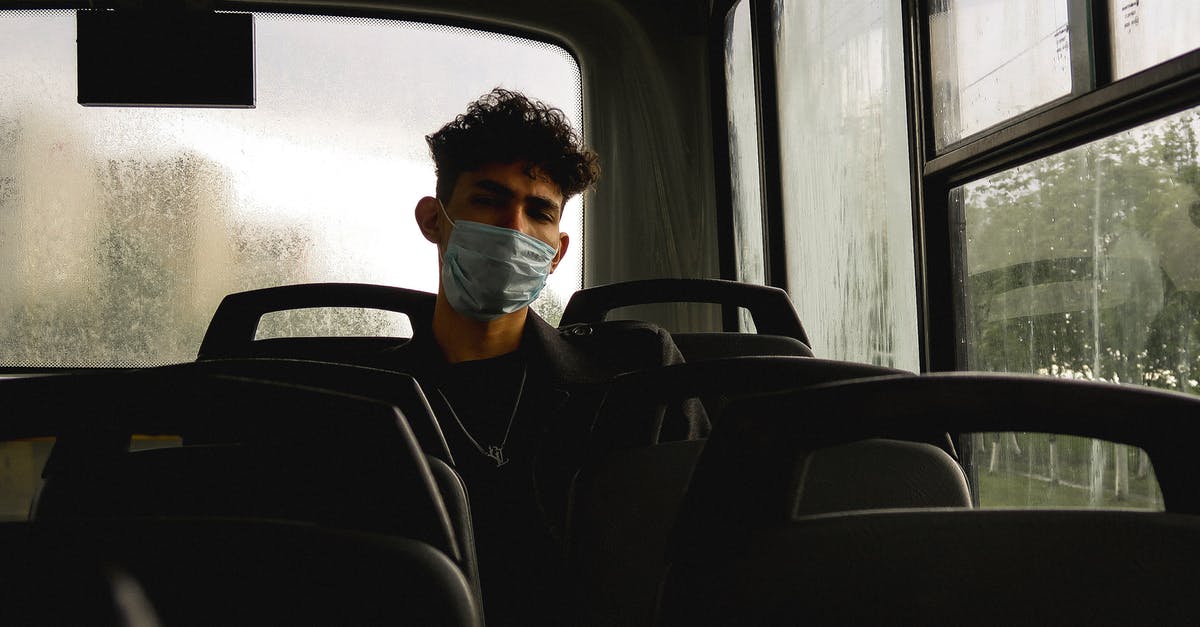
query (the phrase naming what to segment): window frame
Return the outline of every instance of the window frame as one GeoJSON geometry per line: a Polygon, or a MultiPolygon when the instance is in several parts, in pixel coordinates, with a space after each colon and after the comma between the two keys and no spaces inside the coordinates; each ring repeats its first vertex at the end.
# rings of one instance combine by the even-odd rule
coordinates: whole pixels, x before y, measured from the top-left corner
{"type": "MultiPolygon", "coordinates": [[[[918,271],[918,316],[922,372],[964,370],[967,364],[967,336],[962,323],[967,306],[965,255],[965,226],[962,222],[961,194],[953,191],[963,185],[1151,122],[1160,118],[1200,105],[1200,48],[1121,79],[1113,80],[1113,47],[1107,0],[1068,0],[1068,25],[1071,41],[1072,93],[937,150],[935,145],[929,10],[943,0],[905,0],[906,57],[910,68],[909,85],[910,144],[914,153],[914,214],[918,271]]],[[[958,438],[961,461],[973,474],[979,469],[972,459],[974,452],[966,438],[958,438]]],[[[972,496],[978,506],[978,477],[971,476],[972,496]]]]}
{"type": "MultiPolygon", "coordinates": [[[[760,26],[771,23],[771,0],[718,0],[713,6],[710,22],[710,61],[713,102],[714,170],[718,175],[714,177],[719,207],[719,242],[722,278],[738,280],[732,187],[729,177],[731,157],[728,130],[727,84],[724,70],[726,26],[736,7],[745,2],[749,8],[757,119],[757,130],[764,255],[764,285],[787,289],[780,134],[776,78],[776,38],[773,29],[760,26]]],[[[725,315],[725,330],[738,330],[736,307],[725,315]]]]}
{"type": "MultiPolygon", "coordinates": [[[[920,372],[958,371],[966,368],[966,334],[960,324],[965,307],[964,228],[961,211],[954,211],[953,190],[970,182],[1137,127],[1200,105],[1200,48],[1117,80],[1113,79],[1113,36],[1107,0],[1068,0],[1068,30],[1071,43],[1071,93],[937,149],[935,145],[929,10],[946,0],[903,0],[901,7],[908,137],[920,372]]],[[[776,79],[776,34],[770,26],[775,0],[741,0],[750,4],[758,120],[766,284],[787,288],[784,246],[781,144],[776,79]]],[[[729,161],[723,64],[724,24],[738,0],[719,0],[713,6],[713,53],[714,117],[715,164],[727,177],[729,161]]],[[[717,196],[722,208],[722,259],[734,257],[730,182],[717,175],[717,196]]],[[[972,469],[970,444],[960,440],[961,462],[972,469]]],[[[736,266],[722,264],[723,277],[736,279],[736,266]]],[[[978,502],[977,486],[972,495],[978,502]]]]}
{"type": "MultiPolygon", "coordinates": [[[[1113,46],[1108,0],[1068,0],[1068,24],[1071,42],[1072,93],[954,142],[940,150],[935,147],[929,19],[930,8],[945,0],[902,0],[908,117],[920,368],[922,372],[962,370],[966,365],[965,337],[956,324],[964,304],[957,288],[965,279],[960,263],[962,242],[951,211],[950,191],[959,186],[1150,122],[1200,104],[1200,48],[1118,80],[1113,80],[1113,46]]],[[[750,3],[758,119],[766,284],[786,289],[783,231],[783,201],[774,30],[762,26],[770,23],[774,0],[740,0],[750,3]]],[[[729,162],[723,60],[725,22],[739,0],[721,0],[713,4],[711,24],[714,139],[716,171],[727,173],[729,162]]],[[[718,175],[715,184],[721,210],[722,277],[736,280],[730,183],[718,175]]]]}
{"type": "Polygon", "coordinates": [[[956,322],[964,307],[962,255],[962,241],[950,195],[955,187],[1130,129],[1200,104],[1200,50],[1195,50],[1119,80],[1112,80],[1112,41],[1107,0],[1069,0],[1068,15],[1071,40],[1072,93],[938,150],[934,144],[928,10],[942,0],[905,0],[910,61],[910,115],[914,120],[910,140],[916,153],[914,218],[921,226],[917,230],[918,286],[923,372],[962,370],[966,364],[965,337],[956,322]]]}

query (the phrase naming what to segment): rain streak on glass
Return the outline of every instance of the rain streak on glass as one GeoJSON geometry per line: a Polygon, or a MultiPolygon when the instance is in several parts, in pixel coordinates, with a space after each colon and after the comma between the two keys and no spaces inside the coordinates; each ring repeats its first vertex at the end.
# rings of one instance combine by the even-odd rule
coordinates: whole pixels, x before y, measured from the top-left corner
{"type": "MultiPolygon", "coordinates": [[[[960,325],[967,347],[967,368],[1141,385],[1200,395],[1200,109],[1194,109],[985,178],[951,192],[951,205],[960,207],[965,244],[965,310],[960,325]]],[[[1123,446],[1090,442],[1087,446],[1071,444],[1098,476],[1088,484],[1092,504],[1116,502],[1129,507],[1162,507],[1144,454],[1123,446]]],[[[1043,464],[1051,464],[1046,436],[1023,436],[1025,443],[1006,434],[987,442],[989,473],[1010,462],[1028,476],[1054,477],[1043,464]],[[1042,463],[1023,457],[1042,454],[1042,463]]],[[[981,490],[989,489],[981,474],[981,490]]]]}
{"type": "Polygon", "coordinates": [[[1072,85],[1067,0],[932,0],[929,5],[929,28],[935,144],[938,150],[966,137],[1069,93],[1072,85]]]}
{"type": "Polygon", "coordinates": [[[882,0],[854,3],[832,0],[776,1],[774,10],[778,41],[778,80],[788,289],[813,342],[813,350],[822,357],[866,362],[915,370],[919,360],[918,350],[910,184],[903,54],[903,29],[899,3],[882,0]]]}

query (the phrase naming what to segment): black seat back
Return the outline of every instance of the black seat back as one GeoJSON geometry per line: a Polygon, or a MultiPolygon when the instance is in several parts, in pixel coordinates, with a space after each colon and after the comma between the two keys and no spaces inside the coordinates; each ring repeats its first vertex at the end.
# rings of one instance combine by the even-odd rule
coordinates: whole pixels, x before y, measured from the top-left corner
{"type": "Polygon", "coordinates": [[[703,544],[710,537],[744,537],[755,525],[789,519],[795,506],[796,468],[813,451],[874,438],[935,442],[944,434],[1001,431],[1032,431],[1092,437],[1139,446],[1150,455],[1168,510],[1200,514],[1200,489],[1192,480],[1200,470],[1200,460],[1190,452],[1188,437],[1200,412],[1200,398],[1148,388],[1030,376],[977,373],[948,373],[917,376],[884,377],[824,384],[800,390],[743,399],[731,405],[717,425],[696,468],[687,501],[687,529],[680,528],[684,540],[703,544]],[[813,416],[834,416],[837,420],[813,420],[813,416]]]}
{"type": "Polygon", "coordinates": [[[439,493],[446,506],[461,558],[458,562],[466,579],[470,582],[477,601],[482,608],[482,597],[473,518],[471,513],[469,497],[466,484],[460,475],[446,461],[432,456],[429,460],[429,466],[433,477],[439,489],[439,493]]]}
{"type": "Polygon", "coordinates": [[[580,323],[598,323],[604,321],[612,310],[627,306],[675,302],[710,303],[743,308],[750,312],[757,334],[733,333],[671,333],[676,345],[687,360],[694,361],[748,355],[789,355],[812,356],[811,343],[786,292],[777,288],[715,279],[651,279],[610,284],[577,291],[571,296],[560,322],[560,327],[580,323]]]}
{"type": "Polygon", "coordinates": [[[375,309],[397,312],[407,315],[415,332],[430,328],[436,296],[431,293],[389,286],[351,283],[315,283],[273,287],[231,294],[224,298],[214,314],[199,351],[198,360],[243,357],[281,357],[352,363],[365,363],[363,359],[381,350],[403,344],[407,340],[381,337],[283,338],[256,340],[256,332],[263,315],[274,312],[317,307],[349,307],[375,309]]]}
{"type": "Polygon", "coordinates": [[[116,519],[0,524],[0,549],[6,557],[0,571],[0,622],[7,625],[122,625],[126,627],[299,624],[322,625],[435,625],[447,627],[473,627],[482,624],[480,609],[461,571],[439,550],[407,538],[336,530],[295,523],[209,519],[141,520],[116,519]]]}
{"type": "MultiPolygon", "coordinates": [[[[1179,617],[1180,600],[1139,575],[1128,593],[1119,593],[1130,578],[1098,583],[1100,574],[1127,567],[1130,558],[1155,578],[1180,574],[1179,555],[1167,549],[1134,559],[1137,545],[1161,533],[1195,556],[1200,491],[1194,483],[1200,461],[1190,450],[1200,398],[1144,388],[1026,376],[958,373],[909,377],[885,377],[819,385],[805,389],[735,401],[717,425],[693,473],[668,552],[669,567],[660,608],[664,625],[721,624],[722,619],[748,624],[771,624],[775,620],[853,623],[883,616],[896,623],[920,614],[922,623],[959,621],[971,590],[1001,590],[1005,602],[1026,608],[1037,621],[1067,616],[1038,587],[1051,585],[1055,572],[1072,573],[1063,598],[1069,605],[1094,596],[1075,582],[1093,582],[1106,598],[1098,607],[1114,616],[1133,616],[1143,594],[1163,604],[1146,616],[1179,617]],[[815,453],[877,438],[923,441],[943,432],[1038,431],[1100,438],[1139,446],[1149,453],[1168,509],[1189,515],[1177,517],[1155,513],[1069,512],[974,512],[970,510],[863,513],[872,503],[842,504],[861,513],[840,515],[804,508],[806,465],[815,453]],[[922,607],[918,614],[889,606],[903,597],[922,607]],[[1129,533],[1114,546],[1102,539],[1108,534],[1129,533]],[[716,588],[732,592],[719,599],[710,598],[716,588]],[[769,578],[776,583],[750,590],[769,578]],[[1052,551],[1046,544],[1063,541],[1052,551]]],[[[896,483],[898,472],[926,473],[928,468],[898,468],[888,465],[874,480],[896,483]]],[[[855,489],[853,496],[877,498],[871,490],[855,489]]],[[[882,507],[902,506],[893,499],[882,507]]]]}
{"type": "Polygon", "coordinates": [[[718,422],[725,405],[734,398],[851,379],[913,374],[902,370],[862,363],[791,356],[745,356],[678,364],[657,369],[629,373],[616,377],[609,386],[593,427],[593,440],[601,451],[623,446],[642,446],[658,443],[660,435],[662,413],[668,405],[690,398],[703,398],[710,421],[718,422]]]}
{"type": "Polygon", "coordinates": [[[1193,625],[1200,616],[1200,602],[1194,592],[1200,581],[1193,564],[1200,553],[1200,517],[1165,513],[1064,510],[893,510],[800,518],[788,524],[761,529],[735,553],[721,558],[701,555],[671,567],[658,624],[664,627],[813,625],[1057,625],[1193,625]]]}
{"type": "MultiPolygon", "coordinates": [[[[659,442],[665,408],[685,399],[703,396],[711,419],[719,423],[721,408],[732,398],[852,378],[906,374],[901,371],[871,365],[800,357],[742,357],[702,362],[692,362],[619,376],[610,386],[593,429],[593,447],[572,488],[569,544],[571,564],[581,582],[583,608],[593,625],[650,625],[656,596],[666,564],[666,545],[694,466],[705,445],[703,441],[659,442]]],[[[881,454],[903,455],[886,447],[875,446],[873,450],[849,451],[823,459],[825,465],[850,463],[881,454]]],[[[824,497],[815,485],[810,502],[833,506],[830,500],[840,493],[832,488],[824,497]]],[[[969,501],[965,481],[959,472],[958,502],[969,501]]]]}
{"type": "Polygon", "coordinates": [[[180,376],[179,372],[152,370],[112,374],[77,374],[0,382],[0,392],[8,403],[8,419],[0,428],[0,439],[49,436],[58,438],[43,474],[46,479],[33,511],[37,520],[146,516],[220,516],[298,520],[333,526],[390,533],[420,540],[458,560],[462,559],[449,518],[428,464],[403,416],[394,407],[366,399],[300,387],[221,376],[180,376]],[[183,447],[131,452],[128,445],[133,434],[180,436],[183,447]]]}
{"type": "Polygon", "coordinates": [[[409,375],[393,371],[358,365],[286,358],[251,358],[214,359],[159,367],[159,371],[176,373],[180,376],[199,375],[224,375],[320,389],[380,401],[400,409],[424,452],[453,464],[453,459],[440,426],[420,385],[409,375]]]}

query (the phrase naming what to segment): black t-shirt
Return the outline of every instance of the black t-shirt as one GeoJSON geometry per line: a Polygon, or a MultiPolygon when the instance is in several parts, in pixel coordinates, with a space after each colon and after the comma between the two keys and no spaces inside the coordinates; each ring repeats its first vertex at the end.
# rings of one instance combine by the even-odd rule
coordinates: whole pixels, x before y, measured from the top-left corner
{"type": "MultiPolygon", "coordinates": [[[[448,365],[431,332],[417,333],[409,344],[383,351],[371,359],[377,367],[409,373],[418,380],[434,411],[454,457],[454,466],[466,483],[471,506],[486,619],[491,627],[510,625],[567,625],[578,622],[577,586],[566,573],[563,538],[571,478],[583,462],[591,442],[591,428],[608,382],[619,373],[682,362],[682,358],[666,333],[655,326],[623,321],[555,329],[530,311],[519,351],[491,359],[448,365]],[[508,462],[501,466],[474,447],[464,430],[485,450],[504,442],[503,453],[508,462]],[[506,442],[504,438],[523,375],[527,381],[506,442]],[[454,406],[462,427],[451,417],[446,405],[454,406]]],[[[660,436],[666,439],[688,439],[705,435],[709,424],[701,408],[688,406],[660,418],[660,436]]],[[[636,424],[637,438],[652,433],[654,416],[636,424]]]]}
{"type": "Polygon", "coordinates": [[[446,366],[429,378],[425,384],[447,407],[448,420],[444,420],[443,429],[448,439],[453,439],[453,450],[458,464],[472,464],[479,461],[484,466],[497,467],[497,459],[504,463],[512,452],[509,448],[517,410],[527,384],[527,365],[523,355],[518,351],[488,359],[464,362],[446,366]]]}
{"type": "Polygon", "coordinates": [[[442,428],[455,459],[455,466],[467,485],[473,521],[485,612],[490,625],[535,624],[544,617],[562,617],[569,603],[564,570],[554,541],[541,518],[533,467],[541,433],[539,427],[520,415],[520,402],[531,387],[544,384],[519,350],[499,357],[448,365],[425,374],[421,379],[435,411],[441,418],[442,428]],[[549,607],[559,603],[558,612],[549,607]]]}

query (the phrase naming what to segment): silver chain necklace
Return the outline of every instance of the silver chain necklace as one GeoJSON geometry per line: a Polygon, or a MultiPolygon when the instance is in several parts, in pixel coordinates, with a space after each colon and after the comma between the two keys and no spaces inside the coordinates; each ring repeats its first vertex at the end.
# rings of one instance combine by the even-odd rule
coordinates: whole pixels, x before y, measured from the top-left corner
{"type": "Polygon", "coordinates": [[[510,461],[504,455],[503,450],[507,442],[523,393],[526,382],[528,366],[526,362],[523,366],[521,379],[508,423],[501,442],[497,445],[490,445],[485,449],[472,435],[458,416],[454,408],[442,390],[440,386],[435,388],[455,421],[469,441],[481,454],[491,459],[499,468],[510,461]]]}

